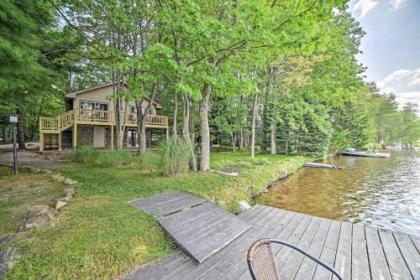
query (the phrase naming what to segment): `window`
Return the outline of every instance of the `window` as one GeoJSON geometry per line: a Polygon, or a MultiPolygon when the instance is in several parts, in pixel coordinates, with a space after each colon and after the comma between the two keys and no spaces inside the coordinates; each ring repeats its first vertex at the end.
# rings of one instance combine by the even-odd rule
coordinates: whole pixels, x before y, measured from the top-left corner
{"type": "Polygon", "coordinates": [[[108,109],[108,104],[106,103],[97,102],[93,101],[80,101],[80,107],[81,109],[94,110],[92,109],[98,110],[102,110],[107,111],[108,109]]]}

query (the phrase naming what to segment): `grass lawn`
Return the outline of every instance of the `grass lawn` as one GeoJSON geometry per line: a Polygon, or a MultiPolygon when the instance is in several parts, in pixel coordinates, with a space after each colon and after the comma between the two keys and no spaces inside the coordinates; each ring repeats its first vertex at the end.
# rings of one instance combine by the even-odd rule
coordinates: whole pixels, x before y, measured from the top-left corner
{"type": "Polygon", "coordinates": [[[223,176],[216,173],[190,173],[174,177],[162,177],[157,168],[157,155],[149,155],[147,162],[138,162],[128,167],[112,168],[89,167],[81,165],[60,171],[62,174],[79,182],[74,199],[61,212],[54,226],[47,229],[30,231],[30,240],[16,244],[27,250],[25,254],[5,279],[113,279],[123,276],[138,266],[158,259],[170,253],[172,249],[171,239],[167,236],[153,218],[137,210],[128,203],[132,200],[169,190],[180,190],[192,192],[205,197],[232,211],[238,209],[237,201],[244,199],[250,200],[251,195],[260,191],[283,171],[293,172],[305,162],[305,157],[291,157],[264,155],[259,155],[252,161],[248,155],[243,153],[212,153],[211,169],[219,169],[224,167],[239,168],[243,171],[238,177],[223,176]]]}
{"type": "Polygon", "coordinates": [[[21,173],[17,176],[6,174],[6,168],[1,168],[5,171],[0,171],[4,175],[0,176],[0,240],[12,233],[16,232],[23,223],[29,210],[34,206],[39,205],[53,205],[56,198],[62,197],[64,193],[64,185],[52,180],[46,174],[37,174],[21,173]]]}

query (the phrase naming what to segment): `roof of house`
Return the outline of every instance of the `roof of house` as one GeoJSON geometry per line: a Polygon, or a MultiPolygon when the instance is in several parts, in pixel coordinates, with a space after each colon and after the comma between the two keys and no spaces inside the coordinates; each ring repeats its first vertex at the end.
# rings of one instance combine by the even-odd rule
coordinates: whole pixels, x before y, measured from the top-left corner
{"type": "MultiPolygon", "coordinates": [[[[114,85],[114,83],[110,82],[112,83],[108,83],[97,86],[85,88],[85,89],[65,94],[65,97],[68,98],[72,99],[76,98],[80,94],[92,92],[100,89],[110,87],[114,85]]],[[[153,103],[155,104],[156,108],[161,109],[162,107],[160,104],[155,101],[153,103]]],[[[143,97],[147,100],[149,101],[152,100],[148,97],[143,97]]]]}

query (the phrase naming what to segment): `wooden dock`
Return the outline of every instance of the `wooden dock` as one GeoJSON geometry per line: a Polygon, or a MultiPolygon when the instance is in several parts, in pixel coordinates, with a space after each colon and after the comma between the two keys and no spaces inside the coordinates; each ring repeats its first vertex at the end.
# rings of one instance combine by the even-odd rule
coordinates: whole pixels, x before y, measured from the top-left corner
{"type": "Polygon", "coordinates": [[[390,153],[369,152],[361,151],[356,151],[352,152],[348,151],[349,152],[346,151],[342,152],[341,151],[340,155],[347,156],[367,157],[376,158],[388,158],[390,157],[390,153]]]}
{"type": "MultiPolygon", "coordinates": [[[[307,250],[313,255],[334,266],[344,279],[420,279],[420,237],[397,232],[393,232],[359,224],[336,221],[260,205],[256,205],[236,217],[251,227],[234,238],[222,248],[209,256],[201,264],[192,258],[181,248],[176,250],[170,255],[155,263],[146,265],[127,275],[126,279],[251,279],[246,262],[246,251],[255,240],[265,237],[287,240],[307,250]]],[[[274,255],[281,279],[331,279],[332,274],[296,252],[286,247],[273,245],[274,255]]],[[[201,235],[200,239],[205,243],[210,236],[201,235]]],[[[214,231],[209,230],[209,235],[215,235],[214,231]]],[[[195,232],[191,230],[190,235],[194,238],[195,232]]]]}

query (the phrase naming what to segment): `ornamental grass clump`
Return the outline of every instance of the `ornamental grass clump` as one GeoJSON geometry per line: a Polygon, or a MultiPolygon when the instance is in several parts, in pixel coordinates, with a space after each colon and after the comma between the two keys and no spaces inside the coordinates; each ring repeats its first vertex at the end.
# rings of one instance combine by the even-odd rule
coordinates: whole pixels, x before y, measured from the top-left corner
{"type": "Polygon", "coordinates": [[[96,160],[98,156],[98,151],[97,151],[91,146],[86,145],[82,145],[70,153],[69,157],[71,161],[78,163],[87,164],[93,164],[96,160]]]}
{"type": "Polygon", "coordinates": [[[119,149],[117,150],[110,150],[99,153],[98,157],[95,162],[95,165],[102,167],[119,167],[124,165],[129,164],[132,158],[130,154],[127,150],[119,149]]]}
{"type": "Polygon", "coordinates": [[[186,173],[189,169],[190,148],[183,140],[179,138],[174,137],[166,140],[160,144],[161,159],[160,164],[161,170],[164,175],[171,176],[186,173]]]}

